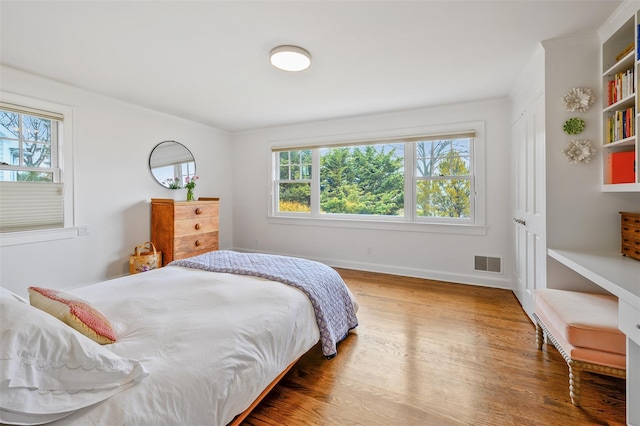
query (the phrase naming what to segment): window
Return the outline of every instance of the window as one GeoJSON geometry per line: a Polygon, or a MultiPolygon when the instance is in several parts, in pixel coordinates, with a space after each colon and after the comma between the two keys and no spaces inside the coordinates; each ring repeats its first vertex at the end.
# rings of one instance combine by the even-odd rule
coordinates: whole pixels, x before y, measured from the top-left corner
{"type": "Polygon", "coordinates": [[[414,144],[416,161],[415,178],[415,185],[416,201],[415,212],[418,217],[470,219],[473,209],[471,163],[471,156],[472,138],[463,138],[459,139],[448,139],[425,141],[420,141],[414,144]]]}
{"type": "Polygon", "coordinates": [[[311,198],[310,200],[311,188],[312,158],[311,150],[294,150],[292,151],[284,151],[277,154],[278,162],[278,177],[277,182],[279,203],[278,210],[282,212],[311,212],[311,198]]]}
{"type": "Polygon", "coordinates": [[[432,224],[484,225],[483,201],[477,198],[479,184],[483,185],[482,173],[483,165],[476,154],[482,146],[481,125],[476,122],[472,130],[446,132],[417,136],[384,138],[376,141],[345,143],[330,143],[301,148],[273,147],[272,154],[274,172],[271,216],[362,221],[432,224]]]}
{"type": "MultiPolygon", "coordinates": [[[[66,107],[22,97],[3,93],[0,105],[0,230],[3,234],[3,245],[5,245],[6,233],[25,231],[59,229],[73,226],[73,194],[71,190],[65,192],[65,183],[71,182],[71,144],[69,139],[63,143],[63,126],[71,120],[71,110],[66,107]],[[68,167],[63,174],[62,166],[63,162],[68,167]]],[[[65,137],[70,138],[69,130],[65,137]]]]}
{"type": "Polygon", "coordinates": [[[0,181],[9,182],[59,182],[59,170],[57,166],[57,157],[58,119],[43,117],[15,111],[0,105],[0,166],[0,181]]]}
{"type": "Polygon", "coordinates": [[[404,144],[400,143],[381,144],[320,149],[320,214],[343,214],[389,216],[404,216],[404,144]]]}

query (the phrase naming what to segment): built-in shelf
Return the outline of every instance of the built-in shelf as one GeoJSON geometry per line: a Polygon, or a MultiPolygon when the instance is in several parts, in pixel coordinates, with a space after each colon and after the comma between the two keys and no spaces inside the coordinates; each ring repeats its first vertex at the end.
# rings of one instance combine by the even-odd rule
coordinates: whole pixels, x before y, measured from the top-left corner
{"type": "Polygon", "coordinates": [[[620,109],[631,107],[635,105],[635,93],[634,93],[610,105],[603,109],[603,112],[607,113],[608,112],[614,111],[620,109]]]}
{"type": "Polygon", "coordinates": [[[604,149],[610,148],[628,146],[635,146],[636,140],[636,136],[632,136],[621,140],[605,144],[603,147],[604,149]]]}
{"type": "Polygon", "coordinates": [[[602,192],[640,192],[640,183],[623,183],[619,184],[603,184],[601,188],[602,192]]]}
{"type": "Polygon", "coordinates": [[[623,300],[640,310],[640,261],[624,256],[618,252],[593,252],[572,250],[548,249],[548,255],[623,300]]]}
{"type": "Polygon", "coordinates": [[[602,151],[601,160],[602,170],[601,179],[603,192],[640,192],[640,172],[638,168],[640,157],[640,142],[636,136],[638,127],[640,123],[640,112],[637,86],[640,69],[639,47],[636,42],[638,38],[638,25],[640,21],[640,13],[636,11],[634,15],[630,17],[606,39],[602,43],[602,94],[601,98],[602,112],[602,151]],[[609,82],[623,74],[626,82],[632,82],[633,86],[622,84],[625,90],[620,93],[634,92],[609,106],[609,82]],[[615,126],[615,137],[609,135],[609,121],[615,121],[623,126],[615,126]],[[611,139],[619,138],[628,134],[632,136],[610,142],[611,139]],[[612,170],[619,171],[623,169],[624,173],[611,173],[612,170]],[[631,124],[626,116],[631,118],[631,124]],[[613,183],[617,181],[624,183],[613,183]]]}

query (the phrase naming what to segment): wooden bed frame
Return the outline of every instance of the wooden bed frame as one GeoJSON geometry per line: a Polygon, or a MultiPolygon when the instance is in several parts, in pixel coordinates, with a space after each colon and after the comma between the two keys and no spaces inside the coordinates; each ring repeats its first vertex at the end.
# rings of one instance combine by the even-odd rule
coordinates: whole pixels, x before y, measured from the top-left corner
{"type": "Polygon", "coordinates": [[[245,411],[241,413],[230,423],[226,426],[239,426],[242,422],[255,408],[264,398],[279,382],[289,371],[298,361],[300,358],[295,360],[281,373],[267,386],[257,398],[245,411]]]}

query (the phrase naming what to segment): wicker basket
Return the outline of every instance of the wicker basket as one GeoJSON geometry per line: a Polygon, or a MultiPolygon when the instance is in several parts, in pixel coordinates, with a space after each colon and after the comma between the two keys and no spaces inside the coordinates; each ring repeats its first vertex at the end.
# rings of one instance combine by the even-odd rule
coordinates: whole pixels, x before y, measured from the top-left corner
{"type": "Polygon", "coordinates": [[[158,268],[162,266],[162,253],[157,251],[154,245],[150,242],[147,242],[142,245],[136,246],[134,250],[134,254],[130,256],[130,273],[134,274],[147,271],[158,268]]]}

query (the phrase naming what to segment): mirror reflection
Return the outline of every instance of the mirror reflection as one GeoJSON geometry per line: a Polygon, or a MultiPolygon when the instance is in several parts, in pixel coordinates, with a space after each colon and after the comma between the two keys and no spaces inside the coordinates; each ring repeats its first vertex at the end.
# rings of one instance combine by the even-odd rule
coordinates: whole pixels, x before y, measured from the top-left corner
{"type": "Polygon", "coordinates": [[[174,189],[183,188],[187,177],[191,178],[195,176],[196,172],[196,165],[195,160],[191,152],[181,143],[174,141],[164,141],[155,146],[150,155],[149,160],[150,171],[158,183],[167,188],[174,189]]]}

